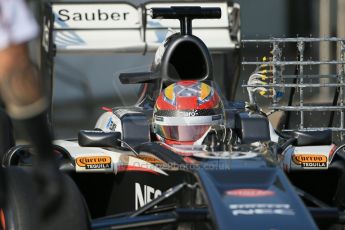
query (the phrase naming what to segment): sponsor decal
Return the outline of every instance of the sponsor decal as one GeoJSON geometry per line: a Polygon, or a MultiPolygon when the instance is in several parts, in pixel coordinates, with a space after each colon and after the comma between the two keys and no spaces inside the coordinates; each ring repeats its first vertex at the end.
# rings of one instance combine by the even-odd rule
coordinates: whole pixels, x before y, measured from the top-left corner
{"type": "Polygon", "coordinates": [[[275,195],[275,192],[271,190],[257,189],[236,189],[232,190],[229,190],[224,193],[229,196],[246,197],[260,197],[271,196],[275,195]]]}
{"type": "Polygon", "coordinates": [[[122,3],[117,3],[97,4],[93,3],[73,4],[67,4],[55,3],[53,5],[53,9],[55,24],[55,28],[67,28],[71,29],[80,28],[138,28],[140,19],[138,9],[128,4],[122,3]]]}
{"type": "Polygon", "coordinates": [[[222,119],[222,115],[214,115],[216,116],[212,116],[212,121],[218,120],[222,119]]]}
{"type": "Polygon", "coordinates": [[[111,167],[111,157],[107,156],[92,156],[88,157],[77,157],[75,161],[76,161],[77,166],[78,166],[87,170],[104,169],[110,169],[111,167]]]}
{"type": "Polygon", "coordinates": [[[164,121],[164,117],[158,116],[156,116],[156,121],[164,121]]]}
{"type": "Polygon", "coordinates": [[[58,20],[63,22],[71,20],[74,21],[109,21],[107,20],[118,21],[122,20],[126,21],[129,14],[129,12],[115,12],[117,11],[110,12],[106,12],[101,9],[98,9],[92,12],[81,12],[71,11],[68,9],[60,9],[57,13],[58,16],[58,20]]]}
{"type": "Polygon", "coordinates": [[[286,215],[290,216],[295,215],[295,213],[291,208],[289,204],[269,203],[263,203],[259,204],[230,204],[229,207],[232,211],[233,216],[237,216],[262,215],[286,215]]]}
{"type": "Polygon", "coordinates": [[[166,173],[156,166],[155,165],[137,158],[138,157],[130,157],[126,155],[122,155],[121,154],[120,159],[121,164],[116,164],[117,170],[115,171],[119,172],[123,172],[132,171],[149,173],[157,175],[167,175],[166,173]]]}
{"type": "Polygon", "coordinates": [[[327,161],[328,161],[327,157],[323,155],[313,154],[295,154],[292,159],[295,164],[300,165],[304,168],[319,168],[317,167],[326,168],[327,166],[327,161]]]}
{"type": "Polygon", "coordinates": [[[135,210],[136,210],[141,207],[148,203],[162,194],[161,190],[153,188],[153,187],[146,185],[142,185],[138,183],[135,183],[135,210]]]}
{"type": "Polygon", "coordinates": [[[153,164],[163,164],[164,162],[156,157],[153,156],[140,154],[141,155],[137,155],[136,158],[140,159],[153,164]]]}
{"type": "Polygon", "coordinates": [[[190,111],[177,111],[178,115],[184,117],[192,117],[197,116],[199,115],[197,110],[194,110],[190,111]]]}
{"type": "Polygon", "coordinates": [[[166,117],[187,117],[206,116],[213,116],[212,119],[216,121],[222,118],[222,114],[223,112],[221,108],[215,108],[213,109],[203,109],[183,110],[164,110],[162,109],[154,112],[154,114],[157,118],[159,116],[166,117]]]}
{"type": "Polygon", "coordinates": [[[106,128],[110,130],[115,131],[116,127],[116,125],[112,119],[113,118],[109,118],[109,119],[106,125],[106,128]]]}

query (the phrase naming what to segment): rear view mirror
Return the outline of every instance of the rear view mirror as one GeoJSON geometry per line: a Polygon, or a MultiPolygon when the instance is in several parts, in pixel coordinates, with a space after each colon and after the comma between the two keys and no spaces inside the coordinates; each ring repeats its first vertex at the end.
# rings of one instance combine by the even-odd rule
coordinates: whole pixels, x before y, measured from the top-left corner
{"type": "Polygon", "coordinates": [[[264,116],[260,114],[252,114],[244,112],[236,114],[235,119],[235,129],[241,140],[241,143],[245,144],[249,144],[254,142],[263,141],[270,141],[270,136],[269,123],[267,117],[264,116]]]}
{"type": "Polygon", "coordinates": [[[121,73],[119,76],[119,78],[122,84],[136,84],[147,83],[151,83],[160,78],[161,77],[157,74],[150,72],[137,72],[133,73],[121,73]]]}
{"type": "Polygon", "coordinates": [[[95,130],[80,130],[78,136],[78,142],[80,146],[87,147],[119,147],[120,145],[121,133],[119,132],[107,132],[95,130]]]}

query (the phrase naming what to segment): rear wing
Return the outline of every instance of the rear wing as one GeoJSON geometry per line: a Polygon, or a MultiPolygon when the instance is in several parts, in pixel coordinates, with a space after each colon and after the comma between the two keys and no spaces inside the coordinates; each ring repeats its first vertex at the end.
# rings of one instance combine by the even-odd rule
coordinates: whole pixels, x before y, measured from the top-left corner
{"type": "Polygon", "coordinates": [[[46,5],[44,15],[45,24],[43,34],[43,44],[46,52],[49,52],[49,44],[54,47],[55,53],[78,53],[82,52],[91,53],[97,53],[132,52],[137,53],[154,52],[164,40],[169,29],[178,31],[179,25],[179,20],[152,19],[149,11],[152,7],[189,6],[216,7],[220,7],[222,11],[221,19],[193,20],[193,34],[201,38],[211,51],[224,51],[238,47],[240,38],[239,21],[239,5],[230,3],[226,1],[212,2],[190,1],[167,3],[152,2],[136,6],[130,3],[118,2],[51,2],[46,5]]]}
{"type": "MultiPolygon", "coordinates": [[[[193,20],[193,34],[201,38],[212,52],[223,53],[227,55],[230,53],[238,53],[240,46],[240,8],[239,4],[231,3],[226,0],[211,2],[204,2],[199,0],[163,1],[152,1],[142,4],[135,4],[113,0],[98,1],[92,2],[88,1],[70,0],[57,2],[48,0],[43,7],[42,21],[43,21],[41,44],[41,73],[47,83],[48,95],[52,99],[55,58],[56,54],[92,54],[133,53],[144,54],[147,52],[155,52],[159,46],[165,39],[169,29],[173,30],[177,32],[180,26],[178,20],[152,19],[150,15],[150,9],[154,7],[187,6],[216,7],[221,7],[222,15],[220,19],[211,19],[193,20]]],[[[227,70],[228,73],[232,73],[232,69],[227,70]]]]}

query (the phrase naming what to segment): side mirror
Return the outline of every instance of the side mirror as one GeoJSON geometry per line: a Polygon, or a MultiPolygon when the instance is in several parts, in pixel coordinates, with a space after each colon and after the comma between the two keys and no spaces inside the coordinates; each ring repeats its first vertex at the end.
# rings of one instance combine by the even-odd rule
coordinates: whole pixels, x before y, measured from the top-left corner
{"type": "Polygon", "coordinates": [[[87,147],[119,147],[121,143],[117,140],[121,139],[121,133],[119,132],[107,132],[95,130],[80,130],[78,136],[78,142],[80,146],[87,147]]]}
{"type": "Polygon", "coordinates": [[[160,78],[159,74],[151,72],[136,72],[134,73],[121,73],[119,76],[119,78],[122,84],[136,84],[147,83],[151,83],[160,78]]]}
{"type": "Polygon", "coordinates": [[[264,116],[259,114],[251,114],[246,112],[242,112],[235,115],[235,128],[241,140],[241,143],[245,144],[249,144],[254,142],[263,141],[268,141],[271,139],[270,136],[269,123],[267,117],[264,116]]]}

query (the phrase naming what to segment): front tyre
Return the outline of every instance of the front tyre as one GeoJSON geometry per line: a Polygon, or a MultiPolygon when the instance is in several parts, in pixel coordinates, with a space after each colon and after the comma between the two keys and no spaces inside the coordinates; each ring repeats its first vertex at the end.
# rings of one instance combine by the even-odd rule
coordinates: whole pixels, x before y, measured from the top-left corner
{"type": "Polygon", "coordinates": [[[61,229],[65,230],[74,229],[83,230],[89,229],[89,218],[87,210],[84,204],[83,198],[73,181],[67,176],[61,174],[63,185],[63,194],[59,204],[50,215],[48,219],[39,218],[44,215],[40,212],[38,204],[40,198],[38,195],[36,184],[31,171],[24,170],[17,167],[10,167],[5,170],[7,175],[7,192],[6,194],[7,206],[3,209],[4,219],[5,230],[35,230],[39,229],[50,230],[61,229]]]}

